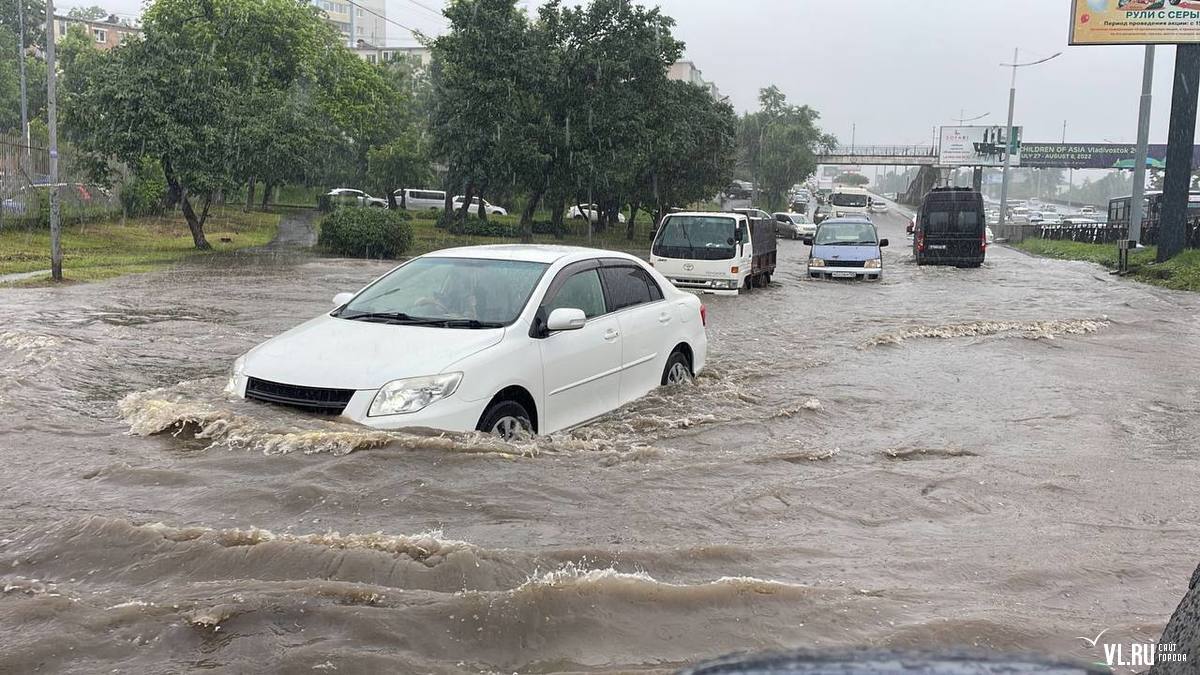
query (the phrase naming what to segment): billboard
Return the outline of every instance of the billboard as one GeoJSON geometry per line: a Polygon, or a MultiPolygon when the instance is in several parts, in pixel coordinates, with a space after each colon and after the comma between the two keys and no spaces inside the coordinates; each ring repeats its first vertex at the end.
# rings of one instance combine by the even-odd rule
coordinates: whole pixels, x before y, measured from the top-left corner
{"type": "MultiPolygon", "coordinates": [[[[1010,144],[1006,143],[1007,126],[955,126],[941,128],[939,157],[938,164],[943,167],[970,166],[1000,167],[1004,165],[1006,150],[1010,144]]],[[[1019,166],[1021,157],[1021,127],[1014,127],[1014,138],[1011,144],[1012,156],[1010,166],[1019,166]]]]}
{"type": "Polygon", "coordinates": [[[1072,16],[1069,45],[1156,44],[1200,43],[1200,0],[1071,0],[1072,16]]]}
{"type": "MultiPolygon", "coordinates": [[[[1022,146],[1022,167],[1044,168],[1097,169],[1133,169],[1135,164],[1136,146],[1132,144],[1090,143],[1079,144],[1063,143],[1027,143],[1022,146]]],[[[1164,169],[1167,148],[1166,144],[1151,144],[1148,149],[1147,168],[1164,169]]],[[[1192,167],[1200,167],[1200,146],[1194,146],[1192,167]]]]}

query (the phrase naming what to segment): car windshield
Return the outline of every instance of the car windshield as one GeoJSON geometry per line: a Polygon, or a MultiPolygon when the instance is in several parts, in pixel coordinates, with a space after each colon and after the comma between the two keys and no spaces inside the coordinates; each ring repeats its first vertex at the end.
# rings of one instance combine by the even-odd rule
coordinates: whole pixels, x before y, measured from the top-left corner
{"type": "Polygon", "coordinates": [[[870,224],[863,222],[838,222],[822,224],[817,233],[815,239],[815,245],[868,245],[877,243],[875,228],[870,224]]]}
{"type": "Polygon", "coordinates": [[[868,195],[845,193],[834,193],[830,199],[831,203],[835,206],[848,207],[866,207],[868,204],[868,195]]]}
{"type": "Polygon", "coordinates": [[[336,313],[339,318],[369,320],[378,319],[400,323],[445,323],[449,327],[487,327],[508,325],[516,320],[548,265],[535,262],[466,258],[424,257],[412,260],[375,283],[336,313]]]}
{"type": "Polygon", "coordinates": [[[666,219],[654,244],[653,253],[658,256],[670,258],[686,258],[708,260],[719,260],[733,258],[735,250],[735,219],[727,217],[687,216],[671,216],[666,219]]]}

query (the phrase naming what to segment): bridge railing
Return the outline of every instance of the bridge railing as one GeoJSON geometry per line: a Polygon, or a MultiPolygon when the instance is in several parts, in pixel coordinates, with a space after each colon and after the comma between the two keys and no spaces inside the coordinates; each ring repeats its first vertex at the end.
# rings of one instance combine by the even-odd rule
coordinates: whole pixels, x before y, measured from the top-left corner
{"type": "Polygon", "coordinates": [[[920,145],[909,145],[861,146],[855,145],[839,147],[821,154],[828,156],[869,156],[876,157],[880,156],[903,157],[937,157],[937,150],[936,146],[920,145]]]}

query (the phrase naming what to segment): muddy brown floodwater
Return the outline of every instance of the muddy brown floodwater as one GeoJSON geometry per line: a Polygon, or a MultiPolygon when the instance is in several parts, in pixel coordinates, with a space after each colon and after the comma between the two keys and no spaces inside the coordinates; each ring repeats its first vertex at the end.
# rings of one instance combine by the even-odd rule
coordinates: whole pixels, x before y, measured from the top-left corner
{"type": "Polygon", "coordinates": [[[1200,429],[1200,299],[1117,280],[1092,265],[1039,260],[996,246],[981,270],[918,268],[910,262],[900,215],[884,216],[886,280],[877,284],[805,281],[802,243],[784,240],[774,286],[741,298],[709,298],[711,367],[694,387],[663,391],[572,432],[514,445],[470,435],[384,434],[222,396],[225,375],[235,357],[260,341],[325,310],[334,292],[356,289],[387,268],[381,264],[271,254],[57,289],[0,289],[0,670],[7,672],[162,672],[206,668],[220,671],[459,672],[663,671],[736,650],[799,646],[971,646],[1103,659],[1080,639],[1107,628],[1112,641],[1154,640],[1183,592],[1197,562],[1200,513],[1195,440],[1200,429]]]}

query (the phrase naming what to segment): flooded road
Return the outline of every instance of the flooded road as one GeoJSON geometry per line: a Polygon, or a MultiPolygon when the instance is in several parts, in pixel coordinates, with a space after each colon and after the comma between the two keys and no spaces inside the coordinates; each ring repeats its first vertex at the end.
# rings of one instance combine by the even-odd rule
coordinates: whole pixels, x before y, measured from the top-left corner
{"type": "Polygon", "coordinates": [[[0,441],[5,465],[0,500],[0,670],[15,672],[154,672],[190,669],[367,672],[662,672],[730,651],[795,646],[973,646],[1040,651],[1092,660],[1104,656],[1075,637],[1108,628],[1111,641],[1154,640],[1182,595],[1197,559],[1200,512],[1195,439],[1200,431],[1200,298],[1115,280],[1095,266],[1036,259],[996,246],[981,270],[919,268],[910,262],[900,214],[882,216],[886,275],[880,284],[807,281],[802,243],[784,240],[774,286],[739,298],[708,298],[711,366],[693,387],[655,394],[588,427],[515,445],[471,435],[385,434],[223,397],[229,364],[252,345],[325,310],[335,292],[360,288],[387,265],[268,254],[88,285],[0,292],[0,441]]]}

